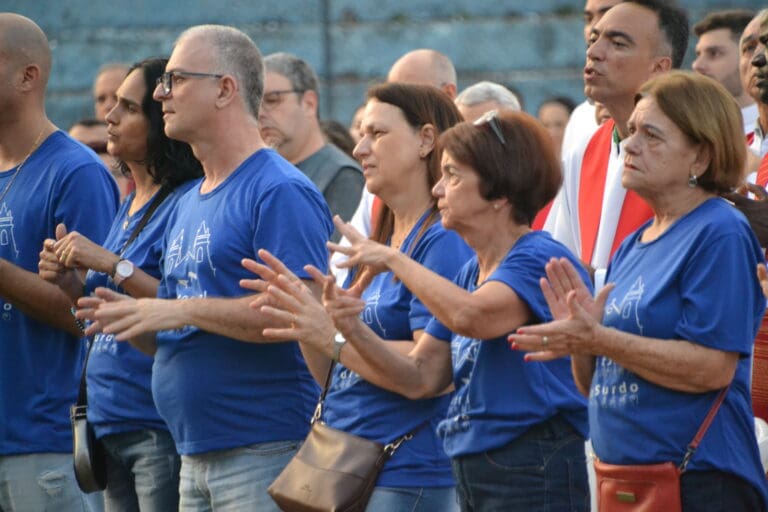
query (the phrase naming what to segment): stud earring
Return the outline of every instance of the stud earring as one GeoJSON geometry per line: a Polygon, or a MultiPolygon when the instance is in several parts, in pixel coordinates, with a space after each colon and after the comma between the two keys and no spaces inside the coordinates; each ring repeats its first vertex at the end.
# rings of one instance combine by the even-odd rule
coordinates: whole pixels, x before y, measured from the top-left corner
{"type": "Polygon", "coordinates": [[[697,177],[695,174],[691,174],[689,177],[688,181],[688,185],[690,188],[694,188],[697,186],[698,182],[697,177]]]}

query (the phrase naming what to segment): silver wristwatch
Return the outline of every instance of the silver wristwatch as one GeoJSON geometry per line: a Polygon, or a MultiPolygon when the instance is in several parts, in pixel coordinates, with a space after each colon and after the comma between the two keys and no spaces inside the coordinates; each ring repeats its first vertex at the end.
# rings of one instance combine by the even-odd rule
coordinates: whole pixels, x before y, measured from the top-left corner
{"type": "Polygon", "coordinates": [[[333,350],[332,360],[335,362],[339,363],[341,351],[343,347],[347,342],[347,341],[341,333],[337,332],[334,337],[333,350]]]}
{"type": "Polygon", "coordinates": [[[113,269],[112,277],[113,281],[116,286],[120,286],[122,282],[129,278],[134,274],[135,268],[134,264],[130,261],[125,259],[120,259],[115,265],[113,269]]]}

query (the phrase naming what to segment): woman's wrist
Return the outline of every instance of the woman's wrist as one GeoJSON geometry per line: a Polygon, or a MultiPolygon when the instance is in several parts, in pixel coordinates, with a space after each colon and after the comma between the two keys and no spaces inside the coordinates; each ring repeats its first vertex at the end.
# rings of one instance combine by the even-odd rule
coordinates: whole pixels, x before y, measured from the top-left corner
{"type": "Polygon", "coordinates": [[[114,274],[115,268],[117,264],[121,259],[119,255],[105,250],[105,254],[99,269],[93,269],[112,277],[114,274]]]}
{"type": "Polygon", "coordinates": [[[408,258],[408,256],[403,253],[399,250],[388,246],[386,255],[384,261],[384,263],[388,269],[394,272],[398,262],[401,257],[405,257],[408,258]]]}

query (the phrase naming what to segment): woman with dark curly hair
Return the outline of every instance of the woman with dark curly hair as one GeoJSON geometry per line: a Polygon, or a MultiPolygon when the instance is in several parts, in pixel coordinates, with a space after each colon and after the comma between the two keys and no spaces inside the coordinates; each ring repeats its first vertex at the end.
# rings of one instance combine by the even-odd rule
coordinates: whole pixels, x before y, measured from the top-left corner
{"type": "MultiPolygon", "coordinates": [[[[159,283],[162,234],[177,201],[203,173],[188,144],[171,140],[165,135],[161,104],[151,99],[156,81],[164,71],[167,59],[151,58],[133,65],[117,92],[119,102],[106,116],[108,127],[108,152],[118,159],[121,171],[133,178],[137,188],[123,203],[102,246],[75,232],[67,233],[64,225],[57,226],[57,240],[45,240],[39,267],[41,277],[59,286],[74,301],[100,286],[121,290],[135,297],[155,297],[159,283]],[[142,217],[149,216],[148,222],[141,228],[142,217]]],[[[99,334],[94,337],[87,368],[88,418],[107,453],[107,485],[105,496],[106,510],[166,511],[178,509],[178,478],[180,462],[170,435],[153,402],[150,385],[152,358],[139,352],[129,344],[115,342],[113,335],[99,334]]]]}

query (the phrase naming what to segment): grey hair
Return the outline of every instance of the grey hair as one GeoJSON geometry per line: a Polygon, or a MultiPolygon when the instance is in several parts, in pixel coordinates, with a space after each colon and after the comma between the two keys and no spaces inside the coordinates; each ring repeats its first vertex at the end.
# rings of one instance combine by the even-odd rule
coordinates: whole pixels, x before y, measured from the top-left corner
{"type": "Polygon", "coordinates": [[[521,111],[521,106],[517,96],[505,87],[497,83],[488,81],[481,81],[470,86],[465,89],[456,97],[455,102],[458,105],[465,105],[470,106],[493,100],[506,110],[517,111],[521,111]]]}
{"type": "Polygon", "coordinates": [[[300,91],[313,91],[318,92],[318,78],[312,67],[304,60],[292,54],[281,52],[268,55],[264,59],[264,64],[266,71],[279,74],[288,79],[293,89],[300,91]]]}
{"type": "Polygon", "coordinates": [[[214,53],[215,71],[220,74],[229,74],[234,76],[240,87],[240,94],[249,111],[253,116],[257,118],[264,88],[264,67],[261,53],[256,45],[248,35],[234,27],[219,25],[198,25],[185,30],[179,37],[174,46],[179,44],[183,39],[199,37],[208,41],[214,53]]]}

